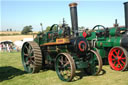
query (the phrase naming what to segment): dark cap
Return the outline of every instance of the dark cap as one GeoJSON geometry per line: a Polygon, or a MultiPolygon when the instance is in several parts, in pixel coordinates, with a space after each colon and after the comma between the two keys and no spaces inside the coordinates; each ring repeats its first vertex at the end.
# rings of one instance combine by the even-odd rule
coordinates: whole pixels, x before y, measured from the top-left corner
{"type": "Polygon", "coordinates": [[[128,2],[124,2],[124,4],[127,4],[128,2]]]}

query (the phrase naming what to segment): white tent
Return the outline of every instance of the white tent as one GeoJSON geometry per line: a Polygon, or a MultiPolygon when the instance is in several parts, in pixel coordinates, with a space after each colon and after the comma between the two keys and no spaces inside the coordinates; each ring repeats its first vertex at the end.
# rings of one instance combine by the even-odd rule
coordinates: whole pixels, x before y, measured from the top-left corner
{"type": "Polygon", "coordinates": [[[25,38],[24,37],[23,42],[32,41],[33,41],[33,38],[25,38]]]}
{"type": "Polygon", "coordinates": [[[14,45],[20,48],[22,48],[23,43],[27,42],[28,41],[33,41],[33,38],[24,38],[23,41],[16,41],[15,40],[14,45]]]}
{"type": "Polygon", "coordinates": [[[16,41],[15,40],[14,45],[20,48],[22,47],[23,43],[23,41],[16,41]]]}

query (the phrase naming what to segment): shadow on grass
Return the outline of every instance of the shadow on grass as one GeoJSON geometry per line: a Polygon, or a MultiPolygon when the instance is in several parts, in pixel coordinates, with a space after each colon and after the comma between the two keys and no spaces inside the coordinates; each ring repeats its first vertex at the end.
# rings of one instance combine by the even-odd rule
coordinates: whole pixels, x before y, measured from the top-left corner
{"type": "Polygon", "coordinates": [[[98,76],[100,76],[106,74],[106,71],[103,69],[102,69],[98,76]]]}
{"type": "Polygon", "coordinates": [[[100,76],[106,74],[106,72],[103,68],[100,73],[97,75],[93,75],[92,73],[92,75],[87,73],[83,70],[79,70],[81,71],[74,73],[76,74],[73,80],[71,81],[76,81],[82,79],[83,77],[94,76],[100,76]]]}
{"type": "Polygon", "coordinates": [[[128,67],[124,70],[127,71],[128,71],[128,67]]]}
{"type": "MultiPolygon", "coordinates": [[[[82,79],[83,77],[96,76],[98,77],[99,76],[106,74],[106,72],[103,68],[98,75],[95,75],[87,73],[85,70],[81,69],[82,70],[76,70],[75,75],[71,82],[77,81],[82,79]]],[[[46,68],[42,70],[44,71],[42,72],[50,70],[55,71],[55,68],[53,67],[49,68],[51,67],[44,67],[46,68]]]]}
{"type": "Polygon", "coordinates": [[[23,71],[19,69],[15,68],[11,66],[7,66],[5,67],[0,67],[0,82],[5,81],[3,80],[8,80],[14,78],[16,76],[22,75],[26,73],[26,72],[23,71]]]}

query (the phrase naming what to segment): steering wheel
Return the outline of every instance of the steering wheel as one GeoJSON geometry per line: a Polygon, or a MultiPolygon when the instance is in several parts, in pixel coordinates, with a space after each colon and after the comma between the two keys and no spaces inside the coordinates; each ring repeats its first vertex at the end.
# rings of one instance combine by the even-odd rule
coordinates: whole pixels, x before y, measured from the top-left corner
{"type": "Polygon", "coordinates": [[[102,25],[97,25],[95,26],[94,26],[92,30],[93,30],[98,27],[98,30],[96,31],[100,31],[100,27],[104,29],[105,31],[106,28],[102,25]]]}
{"type": "Polygon", "coordinates": [[[96,30],[96,36],[101,37],[104,35],[105,35],[106,28],[102,25],[97,25],[95,26],[94,26],[92,30],[95,30],[95,28],[99,28],[96,30]],[[101,29],[102,27],[103,29],[104,30],[101,29]]]}
{"type": "Polygon", "coordinates": [[[59,25],[57,24],[53,24],[50,29],[49,31],[53,31],[54,27],[58,28],[55,30],[58,31],[58,29],[59,25]]]}

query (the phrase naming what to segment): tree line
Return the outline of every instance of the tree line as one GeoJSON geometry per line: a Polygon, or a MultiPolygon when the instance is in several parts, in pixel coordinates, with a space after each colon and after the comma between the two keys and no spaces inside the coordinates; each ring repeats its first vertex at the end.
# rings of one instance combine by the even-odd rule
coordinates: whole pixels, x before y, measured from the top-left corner
{"type": "MultiPolygon", "coordinates": [[[[34,32],[32,30],[33,28],[30,24],[29,26],[25,26],[21,32],[21,34],[29,34],[30,32],[34,32]]],[[[48,32],[49,31],[51,26],[47,26],[45,31],[44,29],[43,32],[48,32]]],[[[84,29],[84,27],[82,26],[80,27],[78,28],[80,29],[84,29]]],[[[54,28],[52,29],[56,29],[58,28],[54,28]]]]}

